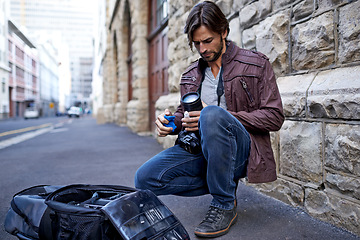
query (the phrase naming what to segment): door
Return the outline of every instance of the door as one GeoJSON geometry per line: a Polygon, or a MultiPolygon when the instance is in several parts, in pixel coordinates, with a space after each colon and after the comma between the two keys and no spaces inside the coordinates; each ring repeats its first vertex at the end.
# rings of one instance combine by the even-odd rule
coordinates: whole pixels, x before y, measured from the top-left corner
{"type": "Polygon", "coordinates": [[[167,0],[150,0],[150,7],[149,34],[148,38],[149,40],[149,116],[150,130],[154,131],[155,127],[154,123],[155,119],[155,104],[159,97],[168,93],[168,69],[169,63],[167,55],[168,41],[167,33],[168,31],[167,22],[168,24],[168,6],[167,0]]]}

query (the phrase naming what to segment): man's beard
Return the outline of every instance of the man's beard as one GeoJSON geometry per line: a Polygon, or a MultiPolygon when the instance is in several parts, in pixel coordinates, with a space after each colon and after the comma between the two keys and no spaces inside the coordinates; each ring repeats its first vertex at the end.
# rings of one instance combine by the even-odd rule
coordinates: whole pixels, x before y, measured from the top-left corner
{"type": "MultiPolygon", "coordinates": [[[[223,49],[224,45],[223,43],[224,39],[221,37],[220,36],[221,40],[220,45],[220,49],[217,51],[212,52],[214,53],[214,56],[210,59],[203,56],[203,54],[200,54],[203,59],[207,62],[213,62],[217,60],[222,54],[223,49]]],[[[205,54],[207,53],[206,51],[205,54]]]]}

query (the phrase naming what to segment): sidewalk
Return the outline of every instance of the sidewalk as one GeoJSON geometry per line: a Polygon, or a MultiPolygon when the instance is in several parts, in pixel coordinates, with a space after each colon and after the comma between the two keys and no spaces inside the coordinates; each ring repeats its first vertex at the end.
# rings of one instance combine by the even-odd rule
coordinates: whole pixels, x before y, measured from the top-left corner
{"type": "MultiPolygon", "coordinates": [[[[113,184],[134,187],[134,175],[139,166],[162,149],[154,138],[146,136],[140,136],[131,132],[127,127],[120,127],[114,124],[97,125],[95,120],[90,118],[83,118],[64,125],[62,131],[53,131],[15,145],[0,150],[0,154],[4,168],[0,172],[1,203],[0,216],[2,223],[13,194],[27,187],[40,184],[61,185],[78,183],[99,184],[113,184]],[[26,161],[22,160],[27,156],[26,161]]],[[[360,240],[360,237],[326,223],[316,220],[299,209],[291,207],[281,202],[261,194],[252,188],[240,184],[237,191],[238,201],[238,220],[227,235],[216,239],[231,240],[299,240],[305,239],[318,240],[360,240]]],[[[197,239],[192,232],[201,221],[207,212],[211,199],[210,195],[197,197],[161,196],[159,197],[173,212],[183,224],[192,239],[197,239]]],[[[0,239],[15,239],[1,229],[0,234],[0,239]]]]}
{"type": "MultiPolygon", "coordinates": [[[[237,192],[238,198],[238,213],[239,217],[237,223],[233,226],[228,234],[216,239],[229,240],[301,240],[305,239],[318,240],[359,240],[360,238],[342,229],[337,228],[327,223],[322,222],[311,217],[307,214],[299,209],[291,207],[281,202],[263,195],[252,188],[240,184],[237,192]]],[[[193,231],[205,215],[207,207],[211,200],[211,196],[207,196],[192,198],[184,198],[171,196],[159,197],[175,214],[183,224],[189,233],[192,239],[201,239],[194,236],[193,231]]]]}
{"type": "MultiPolygon", "coordinates": [[[[360,237],[321,221],[314,219],[300,209],[289,206],[277,200],[261,194],[253,188],[240,184],[237,191],[238,201],[238,213],[239,217],[237,222],[231,229],[229,233],[216,239],[231,240],[300,240],[304,239],[319,240],[333,240],[337,239],[346,240],[360,240],[360,237]]],[[[192,239],[199,239],[193,233],[196,226],[201,222],[207,211],[211,200],[211,195],[195,197],[163,196],[159,197],[174,213],[184,225],[192,239]]],[[[159,144],[153,139],[148,139],[149,143],[153,144],[155,149],[159,144]]],[[[136,142],[138,137],[131,138],[126,140],[136,142]]],[[[145,157],[147,152],[143,152],[145,157]]]]}

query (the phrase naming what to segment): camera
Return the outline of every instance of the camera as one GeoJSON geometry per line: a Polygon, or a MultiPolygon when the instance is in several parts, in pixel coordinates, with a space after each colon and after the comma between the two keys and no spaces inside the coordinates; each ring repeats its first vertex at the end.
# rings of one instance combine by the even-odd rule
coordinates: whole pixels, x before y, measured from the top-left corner
{"type": "Polygon", "coordinates": [[[194,111],[199,111],[203,108],[201,100],[199,93],[195,92],[189,92],[182,97],[181,101],[183,105],[184,109],[184,111],[189,111],[187,112],[194,111]]]}
{"type": "MultiPolygon", "coordinates": [[[[178,144],[183,148],[190,153],[196,154],[201,152],[202,151],[200,142],[200,138],[199,131],[194,131],[190,132],[185,130],[182,130],[179,134],[177,139],[176,142],[178,144]]],[[[200,94],[196,92],[190,92],[186,94],[181,98],[181,103],[183,104],[184,110],[189,112],[192,111],[199,111],[203,108],[200,96],[200,94]]]]}

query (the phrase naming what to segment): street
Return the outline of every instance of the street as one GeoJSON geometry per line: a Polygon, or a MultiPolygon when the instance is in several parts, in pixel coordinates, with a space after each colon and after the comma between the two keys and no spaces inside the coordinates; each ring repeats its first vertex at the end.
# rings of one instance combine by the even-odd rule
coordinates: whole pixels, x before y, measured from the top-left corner
{"type": "MultiPolygon", "coordinates": [[[[31,186],[44,184],[63,185],[77,183],[100,184],[110,184],[134,186],[133,177],[136,170],[145,160],[163,149],[150,137],[139,137],[126,128],[119,127],[113,124],[97,125],[94,119],[89,116],[85,116],[78,119],[65,117],[55,118],[45,118],[37,120],[21,120],[0,122],[0,133],[7,132],[12,130],[47,124],[51,124],[53,128],[45,133],[30,139],[8,147],[0,149],[0,182],[1,186],[0,203],[0,218],[1,226],[0,239],[15,239],[4,231],[3,223],[5,215],[8,210],[13,195],[23,189],[31,186]],[[126,140],[136,137],[136,142],[126,140]]],[[[0,138],[0,142],[9,139],[9,135],[0,138]]],[[[16,137],[25,133],[11,134],[11,137],[16,137]]]]}
{"type": "MultiPolygon", "coordinates": [[[[45,131],[33,137],[0,149],[0,219],[1,225],[0,240],[17,239],[5,232],[3,224],[5,216],[10,206],[10,202],[14,194],[28,187],[45,184],[54,185],[62,185],[79,183],[96,184],[109,184],[122,185],[134,187],[133,179],[136,169],[144,162],[163,149],[152,136],[140,136],[132,132],[126,127],[120,127],[114,124],[98,125],[93,117],[85,116],[78,119],[69,119],[65,117],[42,119],[31,121],[10,121],[0,122],[1,133],[32,127],[45,126],[30,132],[45,131]]],[[[359,240],[360,238],[350,233],[326,223],[314,219],[300,209],[293,208],[281,202],[260,194],[252,188],[240,184],[237,193],[239,219],[228,234],[217,239],[231,240],[284,239],[290,240],[305,239],[336,239],[359,240]]],[[[192,239],[196,239],[192,232],[204,217],[211,199],[211,195],[196,197],[161,196],[159,197],[174,213],[184,225],[192,239]]],[[[0,137],[0,143],[28,133],[28,132],[20,132],[0,137]]]]}

